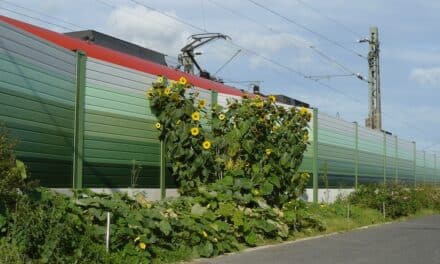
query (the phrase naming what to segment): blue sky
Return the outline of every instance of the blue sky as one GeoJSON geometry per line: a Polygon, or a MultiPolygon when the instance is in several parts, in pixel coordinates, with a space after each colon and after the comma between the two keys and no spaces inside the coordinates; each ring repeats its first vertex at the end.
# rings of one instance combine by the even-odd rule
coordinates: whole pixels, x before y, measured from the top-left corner
{"type": "MultiPolygon", "coordinates": [[[[378,26],[381,45],[381,74],[383,121],[383,128],[402,138],[416,141],[419,148],[440,152],[440,123],[438,117],[440,113],[440,38],[438,27],[440,23],[440,1],[430,0],[409,1],[405,0],[334,1],[318,0],[289,0],[255,1],[322,35],[345,48],[333,44],[325,39],[264,10],[249,1],[189,0],[172,1],[148,0],[80,0],[75,1],[59,0],[0,0],[0,14],[15,18],[61,32],[85,29],[94,29],[169,54],[171,64],[189,35],[202,32],[168,17],[173,17],[209,32],[219,32],[229,35],[233,42],[218,41],[201,49],[203,55],[199,57],[200,64],[213,73],[241,47],[245,47],[233,61],[218,74],[222,79],[239,81],[246,80],[261,81],[262,92],[269,94],[284,94],[307,102],[328,114],[363,124],[368,111],[367,98],[368,84],[353,77],[340,77],[320,80],[321,85],[284,68],[289,68],[307,75],[347,74],[341,67],[325,58],[309,47],[311,45],[355,73],[367,76],[367,61],[355,54],[367,55],[368,45],[355,42],[360,38],[369,36],[369,26],[378,26]],[[282,65],[276,65],[252,54],[253,51],[282,65]],[[155,11],[142,5],[159,10],[155,11]]],[[[240,83],[239,88],[248,89],[248,85],[240,83]]]]}

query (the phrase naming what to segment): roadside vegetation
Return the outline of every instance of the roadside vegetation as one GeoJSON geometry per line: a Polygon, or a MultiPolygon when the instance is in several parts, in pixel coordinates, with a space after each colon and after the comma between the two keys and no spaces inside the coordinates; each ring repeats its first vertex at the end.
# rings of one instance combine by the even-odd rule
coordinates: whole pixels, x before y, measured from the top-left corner
{"type": "Polygon", "coordinates": [[[273,96],[266,99],[258,97],[229,102],[229,107],[208,106],[182,77],[177,83],[161,78],[147,92],[152,108],[158,119],[159,139],[165,142],[167,157],[172,167],[173,175],[179,183],[181,197],[152,202],[141,192],[130,198],[124,194],[105,195],[77,189],[72,197],[61,195],[32,182],[23,163],[15,158],[13,142],[3,130],[0,137],[0,263],[169,263],[201,257],[210,257],[254,246],[294,239],[319,233],[341,231],[412,215],[425,210],[440,211],[440,191],[427,185],[411,189],[400,184],[362,186],[356,192],[331,204],[309,204],[299,199],[309,178],[309,174],[298,170],[308,143],[308,123],[312,114],[305,108],[288,110],[276,105],[273,96]],[[106,213],[111,212],[111,229],[109,253],[105,248],[106,213]]]}

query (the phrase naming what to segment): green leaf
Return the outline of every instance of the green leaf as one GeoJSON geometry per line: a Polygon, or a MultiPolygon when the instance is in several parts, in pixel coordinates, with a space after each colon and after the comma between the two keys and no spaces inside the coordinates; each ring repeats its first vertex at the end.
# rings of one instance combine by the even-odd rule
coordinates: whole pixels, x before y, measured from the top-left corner
{"type": "Polygon", "coordinates": [[[271,183],[267,182],[266,182],[261,186],[260,190],[263,195],[268,195],[272,193],[273,189],[273,185],[271,183]]]}
{"type": "Polygon", "coordinates": [[[213,251],[213,246],[211,242],[207,241],[197,246],[197,250],[200,256],[205,257],[210,257],[212,255],[213,251]]]}
{"type": "Polygon", "coordinates": [[[221,203],[217,212],[221,215],[224,216],[231,216],[235,210],[235,204],[229,203],[221,203]]]}
{"type": "Polygon", "coordinates": [[[244,217],[243,212],[236,210],[238,211],[235,211],[233,215],[232,220],[235,226],[242,226],[244,223],[244,217]]]}
{"type": "Polygon", "coordinates": [[[280,181],[278,177],[274,175],[273,175],[269,177],[268,180],[271,183],[278,188],[282,187],[280,185],[280,181]]]}
{"type": "Polygon", "coordinates": [[[198,216],[200,216],[204,214],[205,212],[206,214],[207,209],[199,204],[200,203],[197,203],[193,205],[191,209],[191,214],[198,216]]]}
{"type": "Polygon", "coordinates": [[[26,167],[23,162],[17,159],[16,162],[16,168],[18,172],[19,172],[22,179],[26,179],[27,177],[26,171],[26,167]]]}
{"type": "Polygon", "coordinates": [[[167,236],[169,235],[172,229],[170,224],[166,220],[162,220],[159,224],[159,228],[163,234],[165,234],[167,236]]]}
{"type": "Polygon", "coordinates": [[[253,232],[251,232],[245,236],[245,240],[248,245],[255,246],[257,241],[257,237],[255,233],[253,232]]]}

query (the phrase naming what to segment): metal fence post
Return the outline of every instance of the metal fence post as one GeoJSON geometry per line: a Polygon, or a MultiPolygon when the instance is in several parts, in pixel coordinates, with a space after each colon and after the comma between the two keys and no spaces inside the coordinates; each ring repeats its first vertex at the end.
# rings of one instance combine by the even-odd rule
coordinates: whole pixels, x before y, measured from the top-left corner
{"type": "Polygon", "coordinates": [[[433,185],[435,185],[437,181],[437,156],[438,155],[434,154],[434,170],[433,181],[433,185]]]}
{"type": "Polygon", "coordinates": [[[417,169],[416,162],[417,162],[416,155],[417,157],[416,152],[416,143],[415,141],[411,142],[413,143],[413,165],[414,181],[414,187],[418,186],[417,185],[417,169]]]}
{"type": "Polygon", "coordinates": [[[427,151],[423,150],[423,184],[426,184],[426,152],[427,151]]]}
{"type": "Polygon", "coordinates": [[[211,90],[211,107],[215,106],[218,102],[218,92],[213,90],[211,90]]]}
{"type": "Polygon", "coordinates": [[[385,185],[386,183],[387,166],[387,158],[386,141],[386,134],[387,133],[383,132],[383,181],[385,185]]]}
{"type": "Polygon", "coordinates": [[[160,187],[161,199],[164,199],[166,196],[166,155],[165,144],[165,140],[161,140],[160,143],[160,187]]]}
{"type": "Polygon", "coordinates": [[[313,121],[313,157],[312,162],[313,166],[312,170],[313,174],[313,202],[316,203],[318,202],[318,109],[314,107],[313,112],[313,117],[312,115],[313,121]]]}
{"type": "Polygon", "coordinates": [[[81,51],[76,51],[76,85],[75,106],[74,129],[73,173],[73,181],[72,183],[73,189],[81,189],[83,185],[83,174],[84,142],[85,104],[86,63],[87,58],[85,53],[81,51]]]}
{"type": "Polygon", "coordinates": [[[399,181],[398,180],[398,138],[399,137],[395,136],[395,182],[399,181]]]}
{"type": "Polygon", "coordinates": [[[358,123],[356,122],[354,122],[355,126],[355,153],[354,157],[355,161],[355,188],[357,191],[358,186],[359,168],[359,142],[358,127],[358,123]]]}
{"type": "Polygon", "coordinates": [[[440,177],[439,177],[437,169],[438,169],[437,166],[437,156],[438,155],[434,154],[434,185],[437,184],[438,184],[438,180],[440,180],[440,177]]]}

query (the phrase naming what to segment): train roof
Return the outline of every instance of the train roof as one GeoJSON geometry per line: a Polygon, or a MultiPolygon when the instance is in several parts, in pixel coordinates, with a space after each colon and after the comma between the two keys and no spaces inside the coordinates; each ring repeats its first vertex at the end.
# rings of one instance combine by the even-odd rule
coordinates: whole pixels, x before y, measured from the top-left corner
{"type": "Polygon", "coordinates": [[[172,80],[177,80],[183,76],[194,86],[204,89],[217,91],[219,93],[241,96],[243,92],[236,88],[229,86],[193,75],[144,59],[140,58],[92,43],[40,27],[27,23],[4,16],[0,15],[0,20],[15,27],[39,37],[47,41],[72,51],[83,51],[87,56],[132,69],[151,74],[164,76],[172,80]]]}

